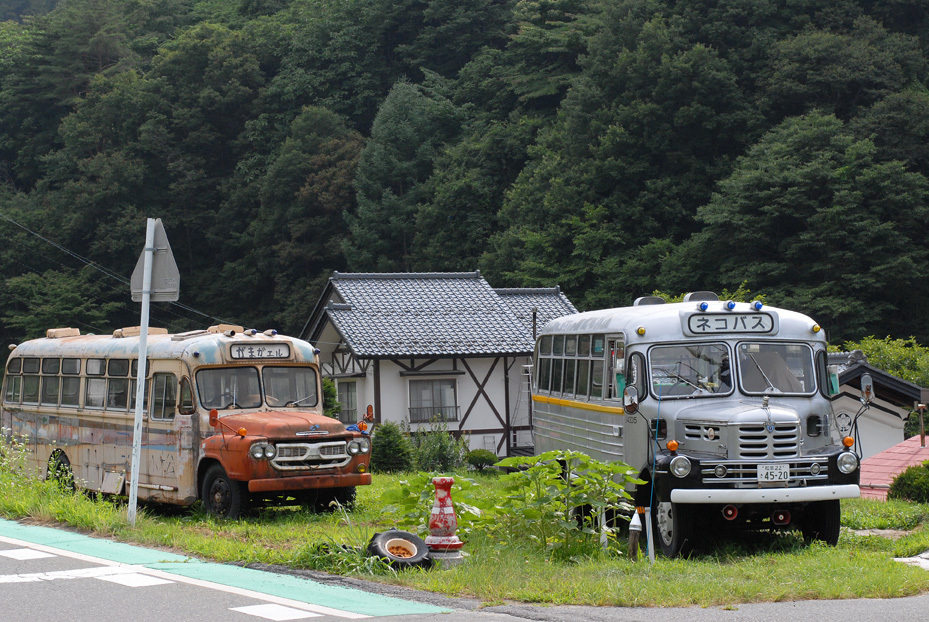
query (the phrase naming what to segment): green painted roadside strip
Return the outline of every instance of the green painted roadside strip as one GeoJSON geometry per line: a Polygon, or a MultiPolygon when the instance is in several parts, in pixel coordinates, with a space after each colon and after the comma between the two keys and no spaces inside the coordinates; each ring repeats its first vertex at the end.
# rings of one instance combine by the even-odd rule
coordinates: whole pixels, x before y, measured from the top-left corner
{"type": "Polygon", "coordinates": [[[324,585],[302,577],[272,573],[230,565],[206,563],[194,564],[155,564],[147,567],[195,579],[204,580],[289,599],[375,617],[380,616],[412,614],[447,613],[451,610],[417,602],[382,596],[347,587],[324,585]]]}
{"type": "Polygon", "coordinates": [[[320,584],[307,578],[273,573],[231,565],[206,562],[187,556],[87,536],[54,528],[25,525],[0,518],[0,535],[26,542],[55,548],[108,561],[140,566],[167,573],[292,600],[374,617],[391,615],[445,613],[453,611],[446,608],[369,593],[358,589],[320,584]]]}

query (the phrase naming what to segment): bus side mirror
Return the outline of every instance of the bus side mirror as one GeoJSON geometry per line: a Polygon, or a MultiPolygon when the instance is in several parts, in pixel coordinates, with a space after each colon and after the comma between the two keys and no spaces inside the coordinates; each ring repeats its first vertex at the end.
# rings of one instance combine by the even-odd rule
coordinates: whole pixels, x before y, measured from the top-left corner
{"type": "Polygon", "coordinates": [[[623,392],[623,398],[624,408],[627,413],[635,413],[638,409],[638,395],[635,387],[627,386],[623,392]]]}
{"type": "Polygon", "coordinates": [[[839,387],[838,366],[831,365],[827,367],[827,393],[829,397],[833,397],[839,394],[839,387]]]}
{"type": "Polygon", "coordinates": [[[868,374],[863,374],[860,379],[861,385],[861,401],[866,404],[870,403],[874,397],[874,389],[872,377],[868,374]]]}
{"type": "Polygon", "coordinates": [[[211,427],[217,427],[219,423],[218,412],[216,409],[211,409],[209,412],[209,423],[211,427]]]}

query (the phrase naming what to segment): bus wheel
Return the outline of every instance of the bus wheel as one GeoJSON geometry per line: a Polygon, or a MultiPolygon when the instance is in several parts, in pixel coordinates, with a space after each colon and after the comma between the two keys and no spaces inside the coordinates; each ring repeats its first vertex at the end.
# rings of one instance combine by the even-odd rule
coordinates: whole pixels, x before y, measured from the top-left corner
{"type": "Polygon", "coordinates": [[[230,479],[221,465],[215,463],[208,470],[204,478],[201,496],[205,512],[224,518],[237,518],[247,509],[247,493],[242,482],[230,479]]]}
{"type": "Polygon", "coordinates": [[[654,505],[651,510],[653,522],[654,537],[664,556],[671,558],[679,556],[688,556],[693,549],[694,517],[692,510],[688,505],[672,503],[669,498],[669,493],[656,494],[654,505]]]}
{"type": "Polygon", "coordinates": [[[330,512],[337,509],[337,505],[347,510],[353,510],[356,497],[356,487],[339,487],[339,488],[318,489],[314,507],[317,512],[330,512]]]}
{"type": "Polygon", "coordinates": [[[69,459],[63,451],[57,450],[50,456],[48,464],[47,479],[54,480],[63,488],[67,490],[75,490],[74,478],[69,459]]]}
{"type": "Polygon", "coordinates": [[[810,503],[805,510],[801,525],[801,531],[805,541],[819,540],[831,546],[837,545],[840,531],[840,520],[841,512],[839,500],[827,500],[810,503]]]}

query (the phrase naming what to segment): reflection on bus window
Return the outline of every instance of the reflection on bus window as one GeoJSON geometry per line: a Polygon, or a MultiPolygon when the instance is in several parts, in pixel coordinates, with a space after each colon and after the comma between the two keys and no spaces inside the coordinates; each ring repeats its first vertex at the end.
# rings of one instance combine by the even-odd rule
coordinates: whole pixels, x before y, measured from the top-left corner
{"type": "Polygon", "coordinates": [[[727,347],[723,344],[696,344],[690,345],[659,346],[652,349],[649,354],[652,392],[660,398],[694,397],[717,395],[730,393],[732,389],[731,369],[727,347]]]}
{"type": "Polygon", "coordinates": [[[269,406],[282,406],[315,407],[318,403],[316,371],[311,368],[305,367],[265,367],[263,371],[263,377],[266,394],[266,399],[269,406]]]}
{"type": "Polygon", "coordinates": [[[196,373],[198,392],[202,405],[207,409],[246,408],[255,408],[261,405],[261,398],[260,385],[257,369],[252,367],[246,368],[225,368],[203,369],[196,373]]]}
{"type": "Polygon", "coordinates": [[[812,351],[808,346],[800,344],[743,343],[738,346],[738,359],[741,388],[747,393],[783,393],[806,394],[815,391],[814,371],[812,351]]]}

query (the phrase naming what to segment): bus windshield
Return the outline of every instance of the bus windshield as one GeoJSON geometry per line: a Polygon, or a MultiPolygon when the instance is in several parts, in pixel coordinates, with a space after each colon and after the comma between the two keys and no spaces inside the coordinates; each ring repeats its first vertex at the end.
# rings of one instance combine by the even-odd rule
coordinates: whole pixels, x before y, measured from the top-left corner
{"type": "Polygon", "coordinates": [[[212,409],[245,408],[258,408],[262,403],[258,370],[252,367],[237,367],[235,368],[216,368],[199,370],[196,375],[198,391],[201,403],[204,408],[212,409]]]}
{"type": "Polygon", "coordinates": [[[811,348],[804,344],[752,343],[741,343],[738,347],[738,356],[740,383],[743,391],[747,393],[783,393],[808,394],[815,391],[814,370],[812,352],[811,348]]]}
{"type": "Polygon", "coordinates": [[[280,406],[313,408],[318,405],[317,378],[315,369],[308,367],[284,366],[263,368],[260,379],[258,369],[251,367],[219,368],[204,369],[197,372],[197,385],[201,403],[206,408],[224,409],[243,408],[256,408],[262,405],[262,383],[264,387],[264,400],[268,406],[280,406]]]}
{"type": "Polygon", "coordinates": [[[649,354],[652,391],[660,398],[672,398],[717,395],[731,393],[732,387],[729,360],[729,351],[726,345],[722,343],[658,346],[651,349],[649,354]]]}

